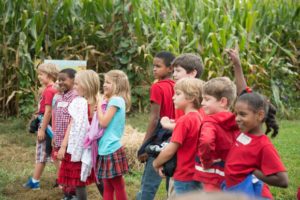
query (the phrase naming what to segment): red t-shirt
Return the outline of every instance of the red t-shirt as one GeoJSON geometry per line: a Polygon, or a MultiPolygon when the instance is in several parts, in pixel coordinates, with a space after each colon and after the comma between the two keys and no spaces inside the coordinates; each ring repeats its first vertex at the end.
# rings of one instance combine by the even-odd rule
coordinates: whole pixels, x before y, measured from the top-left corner
{"type": "MultiPolygon", "coordinates": [[[[175,109],[175,121],[181,117],[181,116],[185,115],[184,111],[180,109],[175,109]]],[[[201,108],[199,108],[198,112],[200,113],[201,117],[202,120],[206,114],[205,113],[203,109],[201,108]]]]}
{"type": "Polygon", "coordinates": [[[153,84],[152,85],[150,89],[150,101],[159,105],[160,105],[160,117],[166,116],[170,118],[170,119],[174,119],[175,115],[175,110],[172,98],[174,94],[174,85],[175,85],[174,81],[170,79],[165,79],[167,80],[161,80],[153,84]]]}
{"type": "MultiPolygon", "coordinates": [[[[225,176],[226,186],[230,187],[237,184],[241,182],[251,173],[256,169],[261,170],[264,175],[271,175],[280,172],[284,172],[286,170],[275,148],[268,137],[265,135],[257,136],[250,134],[245,133],[241,133],[237,138],[228,155],[227,160],[225,164],[225,176]]],[[[272,195],[267,185],[265,183],[262,192],[262,196],[264,197],[273,199],[272,195]]]]}
{"type": "Polygon", "coordinates": [[[52,101],[54,96],[57,92],[57,90],[53,88],[53,85],[51,84],[49,84],[44,90],[42,93],[39,104],[39,114],[44,114],[45,110],[45,106],[48,105],[52,106],[52,101]]]}
{"type": "Polygon", "coordinates": [[[174,180],[183,181],[192,181],[194,173],[195,156],[197,151],[197,142],[200,130],[201,120],[201,115],[197,112],[190,112],[178,119],[172,135],[171,142],[177,143],[181,144],[177,152],[177,164],[176,169],[173,176],[174,180]]]}

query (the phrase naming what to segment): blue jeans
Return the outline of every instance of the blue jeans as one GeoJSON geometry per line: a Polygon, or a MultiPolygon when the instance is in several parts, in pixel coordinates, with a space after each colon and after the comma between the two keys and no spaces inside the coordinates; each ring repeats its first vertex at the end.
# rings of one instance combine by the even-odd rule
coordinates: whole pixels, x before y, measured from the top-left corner
{"type": "Polygon", "coordinates": [[[146,163],[144,171],[142,178],[140,191],[137,194],[136,200],[153,200],[158,189],[162,180],[162,178],[158,175],[154,169],[152,164],[154,160],[154,158],[153,157],[149,157],[146,163]]]}
{"type": "Polygon", "coordinates": [[[202,188],[202,186],[200,182],[194,181],[186,181],[188,182],[178,181],[174,180],[174,187],[176,195],[182,194],[193,191],[197,190],[201,190],[202,188]]]}

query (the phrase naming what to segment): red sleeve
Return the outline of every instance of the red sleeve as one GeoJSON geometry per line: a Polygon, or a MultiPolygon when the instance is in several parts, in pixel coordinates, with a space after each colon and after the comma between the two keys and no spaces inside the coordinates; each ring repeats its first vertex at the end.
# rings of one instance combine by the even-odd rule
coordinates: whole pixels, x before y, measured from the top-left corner
{"type": "Polygon", "coordinates": [[[177,122],[173,131],[171,139],[171,142],[175,142],[180,144],[181,145],[182,145],[186,137],[187,131],[188,133],[187,128],[183,120],[181,120],[177,122]]]}
{"type": "Polygon", "coordinates": [[[150,101],[155,103],[159,105],[163,104],[162,103],[163,97],[163,93],[161,89],[157,84],[153,84],[151,87],[150,92],[150,101]]]}
{"type": "Polygon", "coordinates": [[[215,126],[211,123],[204,123],[201,128],[200,137],[199,136],[198,155],[200,156],[200,160],[204,168],[208,168],[212,165],[213,161],[212,158],[212,154],[215,150],[216,146],[215,139],[216,141],[216,130],[215,126]]]}
{"type": "Polygon", "coordinates": [[[265,176],[269,175],[274,174],[279,172],[283,172],[286,171],[286,170],[280,158],[278,153],[274,147],[273,144],[270,144],[266,146],[262,149],[261,165],[261,169],[265,176]]]}
{"type": "Polygon", "coordinates": [[[46,88],[45,92],[44,93],[45,101],[45,105],[52,105],[52,101],[54,96],[56,92],[51,88],[46,88]]]}

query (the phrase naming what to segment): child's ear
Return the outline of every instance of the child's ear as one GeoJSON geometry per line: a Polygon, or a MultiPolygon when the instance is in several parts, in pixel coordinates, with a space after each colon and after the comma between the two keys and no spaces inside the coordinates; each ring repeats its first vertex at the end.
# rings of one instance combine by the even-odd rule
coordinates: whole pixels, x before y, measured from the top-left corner
{"type": "Polygon", "coordinates": [[[257,112],[257,114],[259,121],[261,121],[262,122],[265,118],[265,111],[261,109],[257,112]]]}
{"type": "Polygon", "coordinates": [[[197,74],[197,71],[195,69],[187,75],[191,76],[189,77],[195,78],[197,74]]]}
{"type": "Polygon", "coordinates": [[[228,108],[229,106],[229,102],[227,98],[226,97],[222,97],[220,100],[221,105],[225,108],[228,108]]]}

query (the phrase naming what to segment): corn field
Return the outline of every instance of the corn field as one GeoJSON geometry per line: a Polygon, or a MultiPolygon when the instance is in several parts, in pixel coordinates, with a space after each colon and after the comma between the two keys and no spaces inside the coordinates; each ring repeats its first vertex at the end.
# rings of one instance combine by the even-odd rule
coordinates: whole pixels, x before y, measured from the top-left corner
{"type": "Polygon", "coordinates": [[[35,61],[41,59],[75,59],[88,60],[88,67],[101,73],[113,68],[122,69],[128,74],[132,87],[134,109],[141,112],[147,110],[148,102],[148,88],[151,83],[152,59],[155,53],[162,50],[168,50],[177,55],[187,52],[192,52],[201,56],[205,65],[205,72],[201,78],[205,80],[218,76],[226,75],[232,77],[232,68],[225,52],[225,48],[232,48],[238,45],[243,68],[249,85],[267,95],[286,117],[292,109],[299,106],[300,95],[300,70],[299,66],[300,46],[300,0],[294,0],[173,0],[21,0],[1,0],[0,5],[0,104],[1,112],[0,117],[18,116],[25,117],[32,113],[36,104],[34,98],[38,85],[35,70],[35,61]]]}

